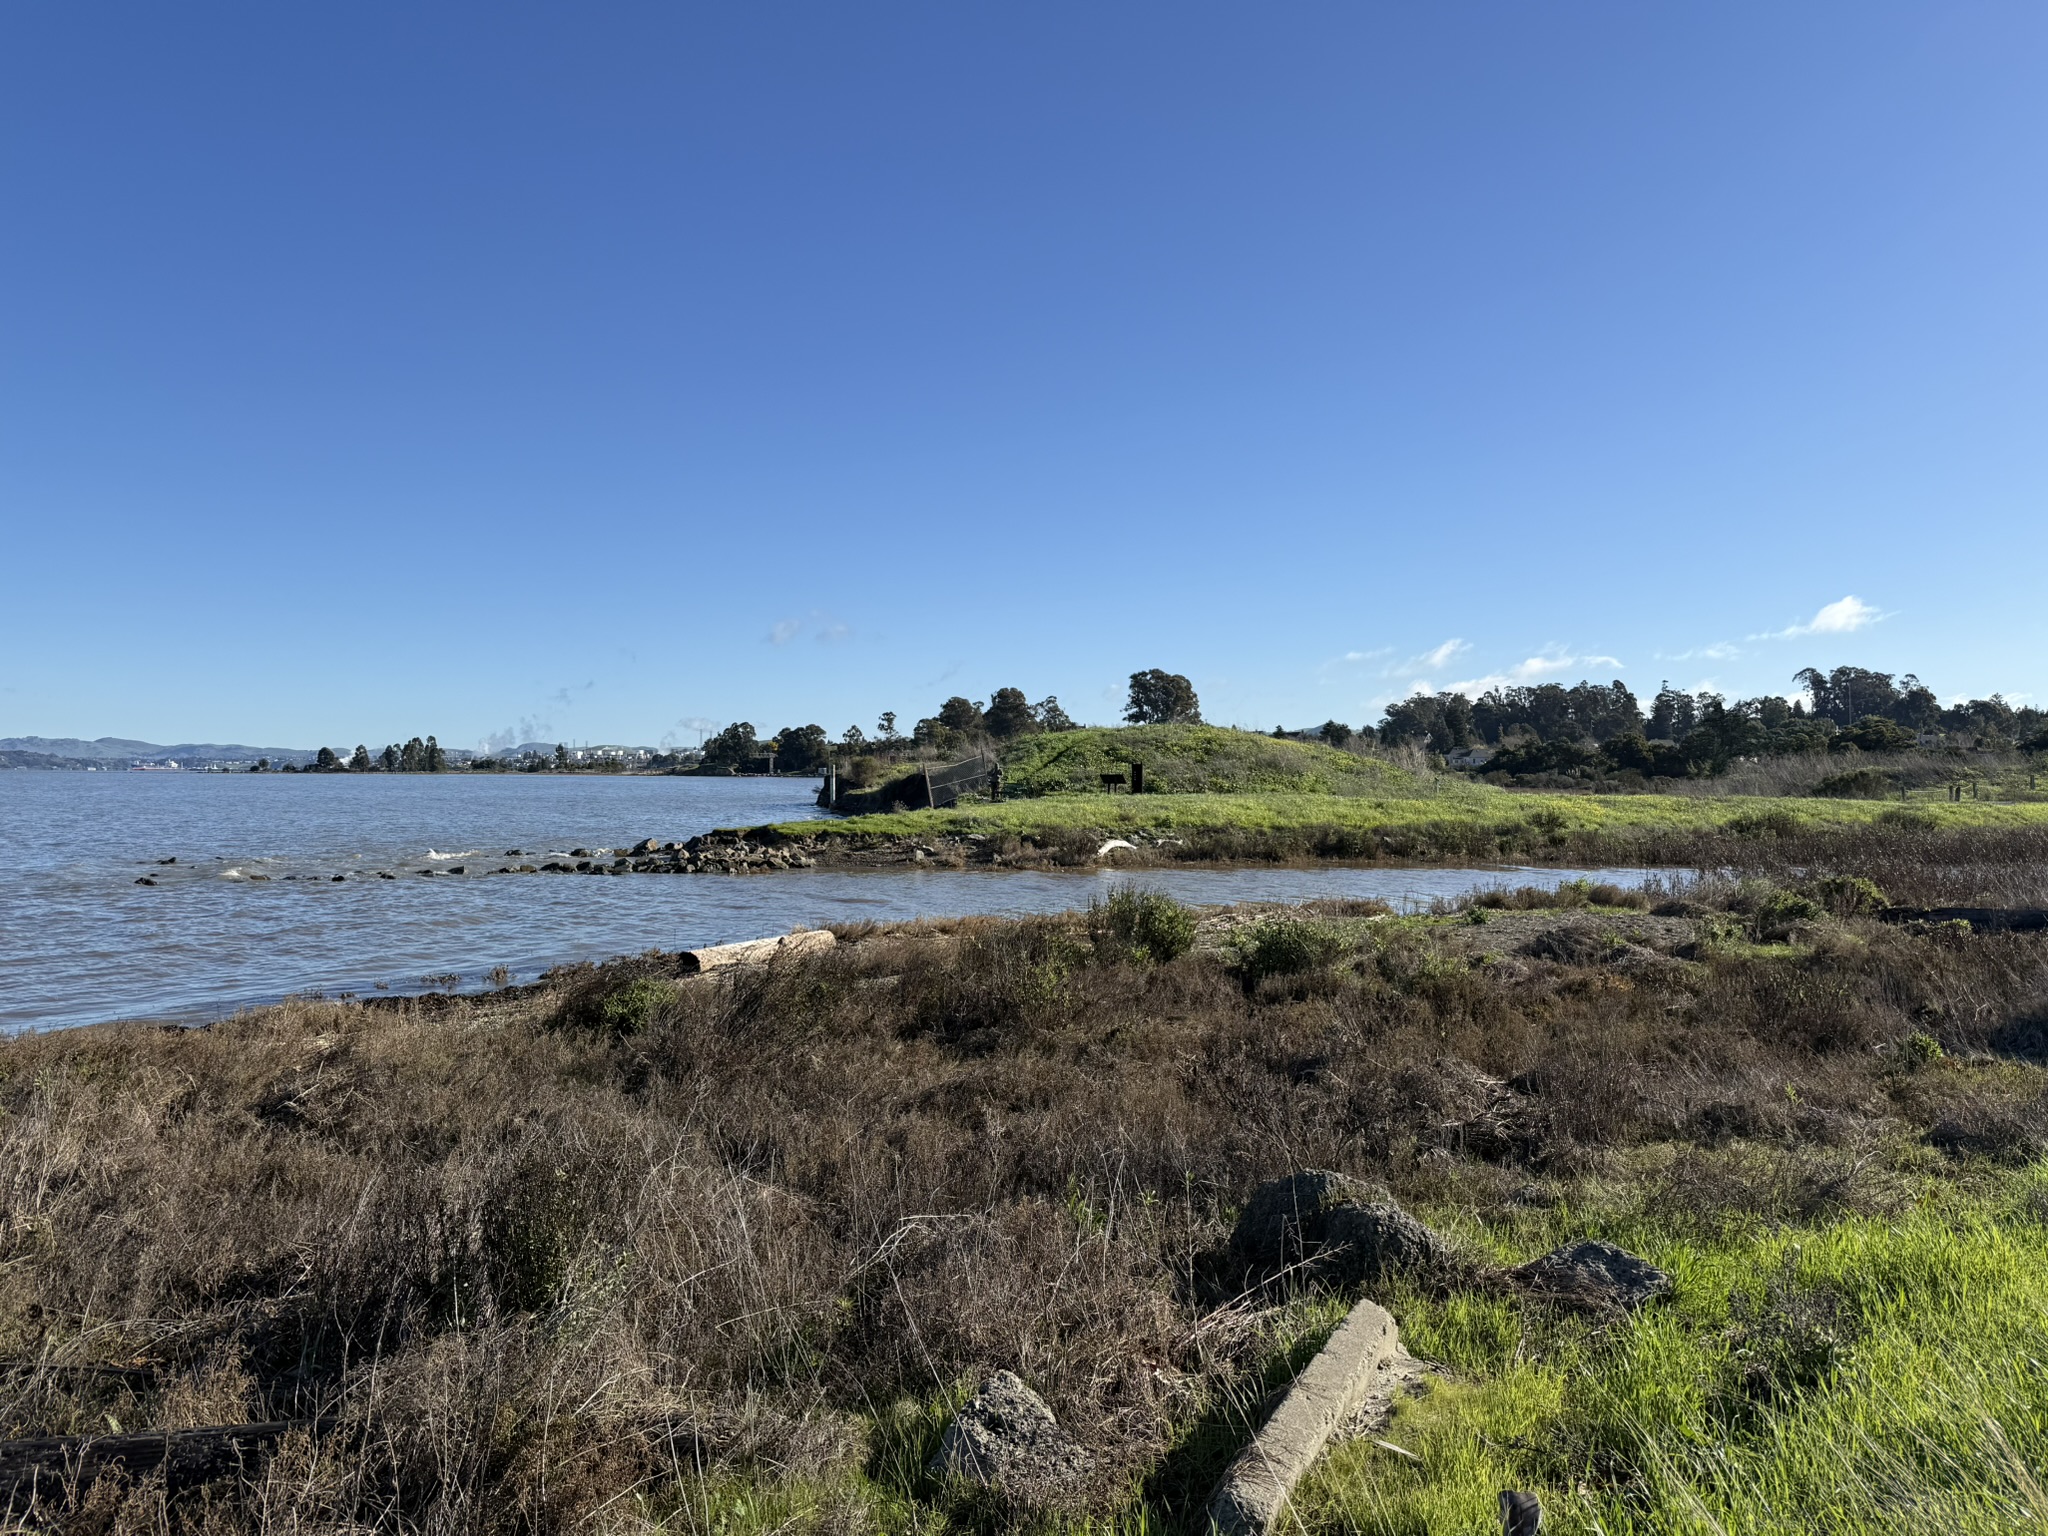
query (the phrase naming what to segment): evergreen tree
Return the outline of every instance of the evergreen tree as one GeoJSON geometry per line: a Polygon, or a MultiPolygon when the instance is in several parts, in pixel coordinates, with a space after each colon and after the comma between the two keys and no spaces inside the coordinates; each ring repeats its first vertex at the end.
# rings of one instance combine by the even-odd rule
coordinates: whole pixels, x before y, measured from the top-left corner
{"type": "Polygon", "coordinates": [[[1125,721],[1135,724],[1158,723],[1202,723],[1196,690],[1186,676],[1152,669],[1130,675],[1125,721]]]}
{"type": "Polygon", "coordinates": [[[1076,724],[1060,705],[1056,696],[1050,696],[1031,707],[1041,729],[1050,732],[1061,732],[1077,729],[1076,724]]]}
{"type": "Polygon", "coordinates": [[[987,731],[1000,740],[1038,731],[1042,727],[1021,689],[1010,687],[996,689],[992,695],[984,718],[987,731]]]}
{"type": "Polygon", "coordinates": [[[751,722],[736,722],[727,726],[708,741],[704,749],[704,766],[715,768],[724,768],[736,772],[748,770],[764,753],[751,722]]]}
{"type": "Polygon", "coordinates": [[[372,771],[372,762],[366,748],[363,744],[358,744],[353,753],[348,765],[350,771],[358,773],[372,771]]]}

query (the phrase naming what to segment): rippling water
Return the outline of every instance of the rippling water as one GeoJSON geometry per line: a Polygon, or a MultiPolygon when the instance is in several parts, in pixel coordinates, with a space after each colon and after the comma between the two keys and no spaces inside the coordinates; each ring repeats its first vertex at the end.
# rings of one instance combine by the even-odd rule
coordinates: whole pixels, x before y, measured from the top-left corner
{"type": "MultiPolygon", "coordinates": [[[[1501,870],[1354,868],[1029,872],[791,872],[743,877],[646,875],[620,878],[494,875],[511,848],[534,857],[815,816],[810,781],[577,776],[284,776],[0,771],[0,1028],[47,1027],[130,1017],[203,1019],[294,993],[420,990],[424,978],[457,975],[473,987],[500,965],[520,981],[560,962],[736,940],[833,922],[943,915],[1055,911],[1084,906],[1116,883],[1143,883],[1194,904],[1354,895],[1412,904],[1508,879],[1501,870]]],[[[1514,872],[1511,883],[1552,884],[1587,871],[1514,872]]],[[[1594,871],[1598,877],[1630,881],[1630,872],[1594,871]]]]}

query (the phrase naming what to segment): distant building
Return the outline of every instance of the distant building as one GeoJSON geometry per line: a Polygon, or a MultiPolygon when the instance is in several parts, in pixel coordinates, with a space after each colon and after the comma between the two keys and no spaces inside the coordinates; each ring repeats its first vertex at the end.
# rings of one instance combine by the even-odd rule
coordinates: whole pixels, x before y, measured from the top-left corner
{"type": "Polygon", "coordinates": [[[1455,769],[1467,770],[1483,767],[1495,753],[1495,749],[1485,746],[1476,746],[1446,755],[1446,766],[1455,769]]]}

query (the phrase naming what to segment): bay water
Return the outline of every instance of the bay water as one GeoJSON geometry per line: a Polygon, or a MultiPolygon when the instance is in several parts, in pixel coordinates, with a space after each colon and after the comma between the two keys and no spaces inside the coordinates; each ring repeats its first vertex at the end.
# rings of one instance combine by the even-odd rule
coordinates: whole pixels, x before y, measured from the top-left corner
{"type": "Polygon", "coordinates": [[[708,830],[818,817],[811,780],[583,775],[317,775],[0,771],[0,1031],[133,1018],[196,1022],[298,993],[337,995],[528,981],[555,964],[759,937],[827,923],[973,914],[1017,914],[1081,909],[1123,883],[1161,890],[1191,904],[1375,897],[1405,908],[1496,884],[1550,885],[1584,875],[1631,885],[1641,871],[1357,866],[1054,871],[794,871],[748,876],[639,875],[623,877],[494,874],[501,866],[629,845],[647,837],[680,841],[708,830]]]}

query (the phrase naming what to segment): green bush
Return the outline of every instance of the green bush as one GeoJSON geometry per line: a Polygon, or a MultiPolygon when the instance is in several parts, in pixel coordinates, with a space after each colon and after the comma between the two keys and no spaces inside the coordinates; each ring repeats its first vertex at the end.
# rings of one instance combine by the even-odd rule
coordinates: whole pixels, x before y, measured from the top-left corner
{"type": "Polygon", "coordinates": [[[1318,969],[1336,959],[1346,949],[1346,937],[1342,930],[1331,924],[1309,921],[1266,920],[1244,931],[1236,941],[1240,969],[1246,980],[1253,983],[1269,976],[1298,974],[1318,969]]]}
{"type": "Polygon", "coordinates": [[[553,1019],[553,1028],[621,1037],[643,1028],[678,995],[675,983],[661,977],[642,975],[607,985],[601,973],[591,970],[576,978],[567,989],[553,1019]]]}
{"type": "Polygon", "coordinates": [[[1134,956],[1163,964],[1177,958],[1192,948],[1195,937],[1194,915],[1185,907],[1161,893],[1122,887],[1111,894],[1102,914],[1106,927],[1134,956]]]}
{"type": "Polygon", "coordinates": [[[1792,891],[1774,890],[1759,899],[1751,914],[1754,935],[1761,942],[1780,941],[1787,937],[1796,924],[1815,921],[1823,915],[1822,907],[1810,897],[1792,891]]]}
{"type": "Polygon", "coordinates": [[[1816,797],[1875,800],[1888,798],[1896,792],[1897,784],[1892,775],[1874,767],[1861,767],[1832,775],[1815,783],[1812,792],[1816,797]]]}
{"type": "Polygon", "coordinates": [[[1867,914],[1885,909],[1890,903],[1880,887],[1873,881],[1865,877],[1831,876],[1816,882],[1813,894],[1831,911],[1844,916],[1867,914]]]}

